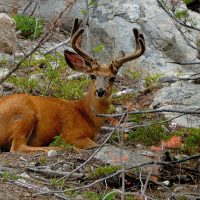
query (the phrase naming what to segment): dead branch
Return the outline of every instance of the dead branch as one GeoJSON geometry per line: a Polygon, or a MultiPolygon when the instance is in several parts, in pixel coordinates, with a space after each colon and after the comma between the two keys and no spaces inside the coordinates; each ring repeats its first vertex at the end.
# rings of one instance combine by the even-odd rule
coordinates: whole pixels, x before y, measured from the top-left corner
{"type": "MultiPolygon", "coordinates": [[[[69,172],[64,172],[58,171],[47,169],[41,169],[30,167],[26,168],[27,171],[41,173],[45,175],[47,175],[51,177],[56,177],[67,176],[71,173],[69,172]]],[[[83,177],[84,175],[85,174],[78,173],[74,173],[70,176],[73,178],[78,179],[83,177]]]]}
{"type": "Polygon", "coordinates": [[[71,191],[79,190],[83,190],[87,188],[91,187],[96,184],[100,182],[104,181],[110,178],[122,173],[122,170],[118,170],[118,171],[112,174],[97,180],[96,180],[93,182],[89,184],[82,187],[71,188],[69,189],[57,191],[45,191],[40,193],[36,193],[32,196],[36,196],[44,194],[51,194],[58,193],[56,194],[61,193],[63,193],[71,191]]]}
{"type": "MultiPolygon", "coordinates": [[[[184,110],[168,109],[162,109],[150,110],[146,110],[136,111],[128,112],[128,114],[140,114],[155,113],[161,113],[165,112],[170,113],[179,113],[184,114],[195,115],[199,115],[200,113],[200,111],[196,111],[200,109],[200,108],[198,108],[192,111],[190,110],[184,110]]],[[[107,117],[105,118],[114,117],[119,117],[124,115],[127,113],[116,113],[114,114],[96,114],[97,117],[107,117]]]]}

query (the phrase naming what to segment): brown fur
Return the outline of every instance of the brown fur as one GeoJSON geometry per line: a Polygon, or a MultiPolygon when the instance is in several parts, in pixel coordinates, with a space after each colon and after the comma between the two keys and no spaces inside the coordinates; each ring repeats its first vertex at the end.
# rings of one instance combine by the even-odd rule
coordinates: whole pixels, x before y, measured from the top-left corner
{"type": "Polygon", "coordinates": [[[118,59],[114,61],[109,65],[101,65],[83,51],[78,45],[80,37],[84,30],[84,29],[77,30],[72,38],[72,46],[79,54],[74,53],[67,50],[64,51],[65,58],[68,66],[74,70],[84,72],[90,75],[92,79],[86,96],[82,100],[72,101],[53,98],[49,97],[33,96],[22,94],[17,94],[5,97],[0,100],[0,147],[11,151],[12,152],[20,152],[47,151],[55,148],[51,147],[44,147],[51,142],[56,135],[60,134],[66,143],[73,144],[80,148],[86,149],[98,146],[95,142],[96,136],[104,122],[104,118],[96,117],[96,113],[104,114],[108,112],[109,108],[113,82],[118,70],[124,63],[137,58],[143,54],[145,50],[145,45],[143,35],[139,33],[136,29],[133,29],[136,42],[136,51],[126,56],[124,53],[120,55],[118,59]]]}
{"type": "Polygon", "coordinates": [[[24,94],[18,94],[5,97],[0,100],[0,146],[10,146],[10,152],[20,151],[24,152],[39,151],[48,151],[52,147],[46,148],[47,147],[41,148],[41,147],[49,144],[56,135],[60,134],[66,143],[74,144],[80,148],[89,148],[97,146],[94,141],[97,133],[104,122],[104,118],[98,118],[95,116],[95,112],[103,113],[107,113],[109,106],[109,97],[99,101],[89,92],[84,99],[76,101],[70,101],[48,97],[31,96],[24,94]],[[31,148],[33,147],[40,147],[38,148],[31,148]]]}

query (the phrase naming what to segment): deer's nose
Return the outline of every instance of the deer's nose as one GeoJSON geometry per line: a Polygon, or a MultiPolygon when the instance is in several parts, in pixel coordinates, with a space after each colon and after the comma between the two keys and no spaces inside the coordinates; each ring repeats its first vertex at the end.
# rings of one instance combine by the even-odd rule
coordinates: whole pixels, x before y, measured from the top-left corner
{"type": "Polygon", "coordinates": [[[102,97],[105,96],[106,92],[106,90],[102,88],[100,88],[96,90],[96,94],[98,97],[102,97]]]}

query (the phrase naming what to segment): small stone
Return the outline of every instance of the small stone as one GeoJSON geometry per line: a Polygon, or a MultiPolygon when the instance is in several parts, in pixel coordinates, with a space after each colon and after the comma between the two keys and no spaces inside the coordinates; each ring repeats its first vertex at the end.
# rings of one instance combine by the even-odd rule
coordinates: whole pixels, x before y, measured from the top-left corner
{"type": "Polygon", "coordinates": [[[170,184],[170,182],[166,180],[166,181],[161,182],[166,186],[169,186],[170,184]]]}
{"type": "Polygon", "coordinates": [[[20,174],[21,177],[26,178],[30,178],[30,177],[26,172],[22,172],[24,173],[20,174]]]}
{"type": "Polygon", "coordinates": [[[59,64],[58,62],[53,62],[53,61],[48,63],[51,65],[52,69],[58,69],[60,65],[59,64]]]}
{"type": "Polygon", "coordinates": [[[30,80],[37,80],[35,81],[45,80],[45,75],[42,73],[38,74],[32,74],[29,79],[30,80]]]}
{"type": "Polygon", "coordinates": [[[9,91],[13,89],[14,89],[14,85],[12,83],[4,82],[3,84],[2,82],[3,90],[4,91],[9,91]]]}
{"type": "Polygon", "coordinates": [[[48,152],[48,156],[49,158],[57,156],[57,151],[55,150],[51,150],[49,151],[48,152]]]}
{"type": "Polygon", "coordinates": [[[7,74],[9,71],[7,68],[0,68],[0,78],[7,74]]]}

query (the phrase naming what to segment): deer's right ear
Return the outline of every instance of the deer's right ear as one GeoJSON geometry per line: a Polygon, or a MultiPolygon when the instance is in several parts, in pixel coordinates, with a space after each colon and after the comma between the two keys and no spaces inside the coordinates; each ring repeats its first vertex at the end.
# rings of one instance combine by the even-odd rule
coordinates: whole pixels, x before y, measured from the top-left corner
{"type": "Polygon", "coordinates": [[[64,50],[64,53],[65,59],[67,63],[70,68],[76,71],[83,72],[87,73],[88,72],[91,70],[91,67],[87,65],[86,64],[83,58],[79,55],[75,53],[71,52],[67,50],[64,50]]]}

